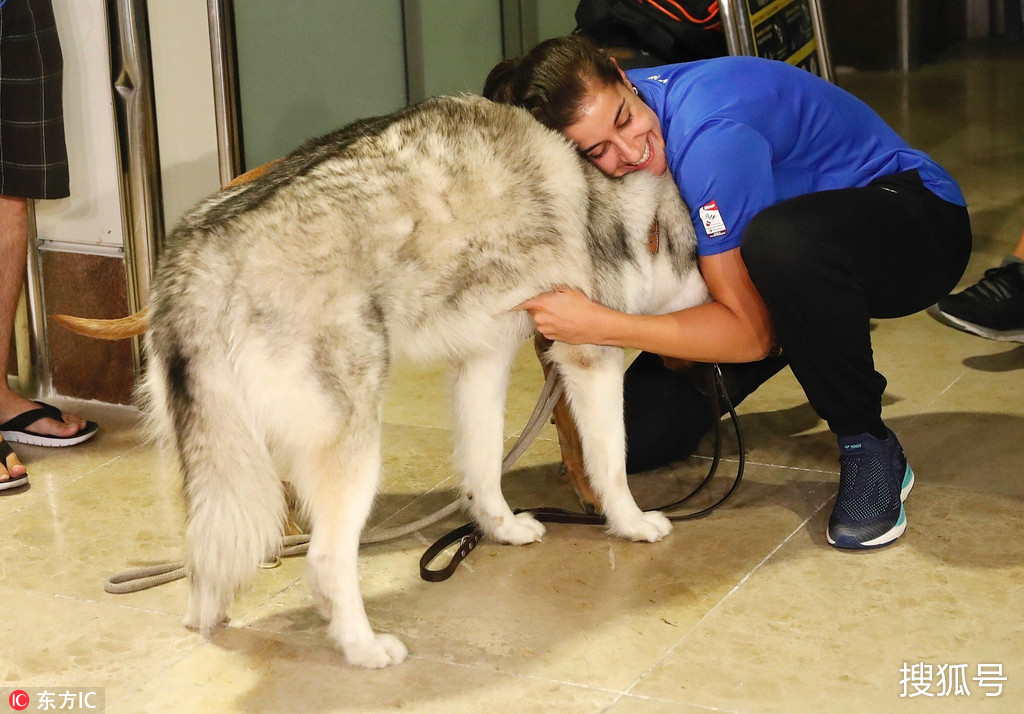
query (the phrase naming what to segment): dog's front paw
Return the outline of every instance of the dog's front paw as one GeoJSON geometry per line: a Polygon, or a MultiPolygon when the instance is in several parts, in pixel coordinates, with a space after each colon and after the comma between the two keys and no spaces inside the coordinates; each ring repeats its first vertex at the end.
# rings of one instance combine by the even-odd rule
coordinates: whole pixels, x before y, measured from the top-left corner
{"type": "Polygon", "coordinates": [[[492,528],[488,533],[489,537],[498,542],[514,545],[520,545],[540,541],[547,529],[532,515],[528,513],[518,513],[512,519],[504,518],[497,524],[492,523],[492,528]]]}
{"type": "Polygon", "coordinates": [[[408,651],[404,644],[395,636],[387,634],[375,634],[371,639],[345,643],[342,647],[345,658],[351,665],[371,669],[377,669],[400,663],[406,659],[408,651]]]}
{"type": "Polygon", "coordinates": [[[658,542],[672,531],[672,524],[665,515],[657,511],[638,511],[634,516],[625,521],[609,521],[609,532],[615,535],[635,541],[658,542]]]}

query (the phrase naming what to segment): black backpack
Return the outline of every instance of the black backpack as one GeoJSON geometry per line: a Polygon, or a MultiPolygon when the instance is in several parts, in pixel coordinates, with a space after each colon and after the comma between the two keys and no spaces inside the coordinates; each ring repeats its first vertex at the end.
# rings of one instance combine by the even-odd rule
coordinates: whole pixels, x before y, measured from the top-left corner
{"type": "Polygon", "coordinates": [[[628,47],[650,56],[646,64],[665,64],[728,55],[728,50],[722,28],[718,2],[705,0],[580,0],[575,11],[577,31],[604,47],[628,47]]]}

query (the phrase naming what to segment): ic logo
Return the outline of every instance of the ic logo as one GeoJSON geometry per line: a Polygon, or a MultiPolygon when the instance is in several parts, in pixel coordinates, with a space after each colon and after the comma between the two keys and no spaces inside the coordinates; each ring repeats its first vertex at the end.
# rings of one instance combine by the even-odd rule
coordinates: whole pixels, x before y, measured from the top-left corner
{"type": "Polygon", "coordinates": [[[28,693],[22,690],[14,690],[9,697],[9,703],[12,709],[19,711],[25,710],[29,706],[30,700],[28,693]]]}

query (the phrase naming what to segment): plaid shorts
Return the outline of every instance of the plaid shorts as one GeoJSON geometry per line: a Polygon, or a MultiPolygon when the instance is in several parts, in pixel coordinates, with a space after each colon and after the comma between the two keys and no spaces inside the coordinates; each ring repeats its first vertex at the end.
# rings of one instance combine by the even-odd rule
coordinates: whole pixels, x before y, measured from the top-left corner
{"type": "Polygon", "coordinates": [[[39,199],[63,198],[69,195],[69,180],[62,105],[62,81],[63,59],[50,0],[0,0],[0,195],[39,199]]]}

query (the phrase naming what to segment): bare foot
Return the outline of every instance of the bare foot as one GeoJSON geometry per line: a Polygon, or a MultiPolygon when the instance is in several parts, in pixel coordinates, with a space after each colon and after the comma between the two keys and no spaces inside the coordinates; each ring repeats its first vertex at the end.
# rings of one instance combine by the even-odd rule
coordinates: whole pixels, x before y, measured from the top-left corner
{"type": "Polygon", "coordinates": [[[26,476],[26,469],[21,463],[17,456],[6,442],[0,436],[0,456],[7,452],[5,458],[0,458],[0,489],[4,489],[4,484],[10,481],[21,479],[26,476]]]}

